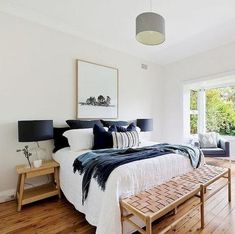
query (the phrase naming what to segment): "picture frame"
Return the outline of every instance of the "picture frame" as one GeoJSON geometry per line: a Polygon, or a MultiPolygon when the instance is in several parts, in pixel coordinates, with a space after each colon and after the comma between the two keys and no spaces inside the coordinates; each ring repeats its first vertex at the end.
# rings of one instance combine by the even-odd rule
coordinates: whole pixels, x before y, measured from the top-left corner
{"type": "Polygon", "coordinates": [[[118,74],[119,72],[117,68],[112,67],[91,62],[85,60],[77,59],[76,62],[76,76],[77,80],[76,85],[76,111],[77,109],[76,117],[79,119],[114,119],[118,118],[118,74]]]}

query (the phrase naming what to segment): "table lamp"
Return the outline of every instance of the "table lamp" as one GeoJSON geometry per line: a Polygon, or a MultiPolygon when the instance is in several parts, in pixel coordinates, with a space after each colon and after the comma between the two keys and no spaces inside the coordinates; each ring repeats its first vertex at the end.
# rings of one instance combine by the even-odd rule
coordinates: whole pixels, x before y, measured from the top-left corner
{"type": "Polygon", "coordinates": [[[141,130],[142,131],[144,132],[153,131],[153,119],[137,119],[137,125],[141,130]]]}
{"type": "MultiPolygon", "coordinates": [[[[39,143],[39,141],[41,141],[53,139],[53,121],[51,120],[20,120],[22,121],[18,121],[18,141],[21,142],[34,142],[36,143],[38,148],[40,148],[39,143]]],[[[37,156],[38,158],[37,149],[36,151],[37,156]]],[[[25,150],[20,150],[23,151],[25,150]]]]}

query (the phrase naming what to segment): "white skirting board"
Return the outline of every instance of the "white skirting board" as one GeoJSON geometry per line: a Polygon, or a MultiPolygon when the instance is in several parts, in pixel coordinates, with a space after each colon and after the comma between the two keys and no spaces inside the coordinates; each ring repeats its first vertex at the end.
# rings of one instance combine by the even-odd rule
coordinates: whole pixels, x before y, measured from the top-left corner
{"type": "Polygon", "coordinates": [[[0,203],[2,203],[16,199],[15,198],[15,194],[16,190],[15,189],[12,189],[8,190],[0,192],[0,203]]]}
{"type": "MultiPolygon", "coordinates": [[[[0,191],[0,203],[3,203],[9,201],[16,199],[15,198],[16,189],[8,189],[10,190],[0,191]]],[[[34,183],[27,183],[26,181],[25,185],[25,189],[34,187],[39,186],[46,183],[48,183],[52,180],[47,176],[44,176],[44,179],[42,179],[39,181],[34,181],[34,183]]]]}

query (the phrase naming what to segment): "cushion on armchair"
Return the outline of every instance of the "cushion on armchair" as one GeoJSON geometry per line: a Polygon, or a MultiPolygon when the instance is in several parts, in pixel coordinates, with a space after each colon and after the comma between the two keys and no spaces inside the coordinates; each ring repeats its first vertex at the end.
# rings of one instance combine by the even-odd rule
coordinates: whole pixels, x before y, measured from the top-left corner
{"type": "Polygon", "coordinates": [[[200,147],[203,148],[217,148],[218,146],[218,134],[214,132],[209,132],[211,133],[203,133],[205,134],[199,133],[198,138],[199,136],[199,139],[200,147]]]}

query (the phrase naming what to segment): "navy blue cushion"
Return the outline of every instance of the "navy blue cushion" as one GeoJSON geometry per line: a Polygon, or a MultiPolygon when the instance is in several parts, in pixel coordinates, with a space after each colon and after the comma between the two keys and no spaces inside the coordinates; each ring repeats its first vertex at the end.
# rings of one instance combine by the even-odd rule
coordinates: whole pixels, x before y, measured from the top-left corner
{"type": "Polygon", "coordinates": [[[129,124],[128,121],[113,121],[101,120],[102,123],[104,127],[109,127],[113,125],[120,126],[127,126],[129,124]]]}
{"type": "Polygon", "coordinates": [[[117,132],[117,126],[115,125],[113,125],[109,127],[108,131],[111,132],[117,132]]]}
{"type": "Polygon", "coordinates": [[[117,132],[127,132],[127,128],[121,126],[117,126],[117,132]]]}
{"type": "Polygon", "coordinates": [[[110,126],[108,131],[111,132],[123,132],[132,131],[136,131],[136,127],[135,123],[130,123],[132,124],[128,124],[130,125],[126,128],[122,126],[118,126],[114,124],[110,126]]]}
{"type": "Polygon", "coordinates": [[[121,126],[117,126],[117,131],[120,132],[135,131],[136,131],[136,125],[134,123],[130,123],[132,124],[129,124],[127,128],[121,126]]]}
{"type": "Polygon", "coordinates": [[[127,131],[136,131],[136,127],[135,123],[131,122],[133,123],[129,124],[128,128],[127,126],[127,131]]]}
{"type": "Polygon", "coordinates": [[[53,153],[54,153],[60,149],[67,147],[69,147],[69,144],[67,138],[63,136],[63,133],[68,130],[70,130],[70,128],[68,127],[63,127],[59,128],[54,128],[54,146],[53,153]]]}
{"type": "Polygon", "coordinates": [[[103,125],[100,120],[67,120],[66,122],[70,127],[70,128],[74,129],[78,129],[93,128],[95,124],[101,127],[103,127],[103,125]]]}
{"type": "Polygon", "coordinates": [[[108,131],[105,130],[104,127],[101,127],[96,124],[95,124],[93,128],[94,139],[94,143],[93,150],[99,149],[112,148],[113,148],[113,142],[112,133],[108,131]]]}

